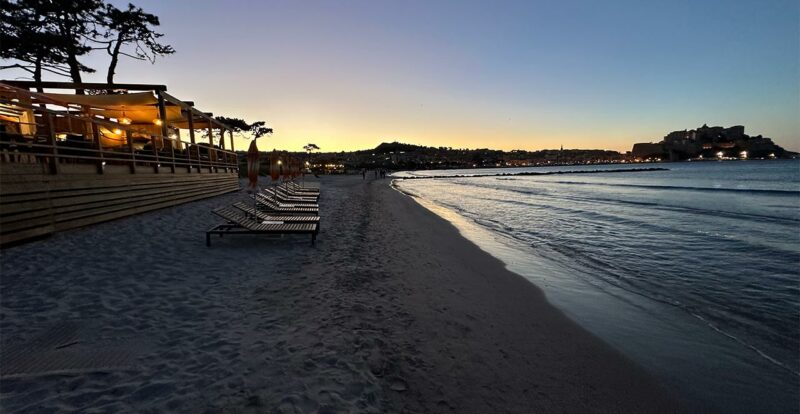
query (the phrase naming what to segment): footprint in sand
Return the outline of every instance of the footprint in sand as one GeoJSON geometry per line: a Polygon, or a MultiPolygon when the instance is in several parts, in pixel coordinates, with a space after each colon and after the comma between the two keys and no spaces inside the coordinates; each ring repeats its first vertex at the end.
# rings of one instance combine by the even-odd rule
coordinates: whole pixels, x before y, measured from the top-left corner
{"type": "Polygon", "coordinates": [[[402,392],[406,391],[407,389],[407,383],[404,379],[397,377],[396,377],[391,380],[390,387],[393,391],[402,392]]]}

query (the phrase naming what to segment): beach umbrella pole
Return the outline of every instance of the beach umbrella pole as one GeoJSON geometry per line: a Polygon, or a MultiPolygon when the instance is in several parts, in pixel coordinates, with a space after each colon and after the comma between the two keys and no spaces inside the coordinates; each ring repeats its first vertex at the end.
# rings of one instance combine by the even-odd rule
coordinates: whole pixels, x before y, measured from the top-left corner
{"type": "Polygon", "coordinates": [[[258,181],[259,165],[260,161],[259,158],[259,154],[255,138],[251,143],[247,153],[248,185],[248,191],[252,191],[254,205],[253,218],[257,220],[257,211],[256,198],[259,191],[258,181]]]}

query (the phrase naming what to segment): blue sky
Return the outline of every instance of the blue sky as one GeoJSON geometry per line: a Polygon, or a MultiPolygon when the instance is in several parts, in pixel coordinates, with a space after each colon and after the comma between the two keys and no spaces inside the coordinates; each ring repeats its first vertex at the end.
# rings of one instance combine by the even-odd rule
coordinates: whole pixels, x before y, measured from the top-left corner
{"type": "MultiPolygon", "coordinates": [[[[570,148],[607,148],[628,151],[634,142],[657,141],[670,131],[703,125],[746,125],[748,133],[768,135],[787,148],[800,151],[800,34],[798,1],[470,1],[273,1],[138,1],[134,3],[160,16],[165,39],[179,52],[154,64],[124,61],[116,77],[119,82],[154,82],[167,84],[172,93],[214,113],[268,121],[277,131],[263,146],[296,150],[311,141],[328,150],[368,148],[389,140],[439,146],[515,149],[570,148]]],[[[100,54],[85,61],[103,72],[107,59],[100,54]]]]}

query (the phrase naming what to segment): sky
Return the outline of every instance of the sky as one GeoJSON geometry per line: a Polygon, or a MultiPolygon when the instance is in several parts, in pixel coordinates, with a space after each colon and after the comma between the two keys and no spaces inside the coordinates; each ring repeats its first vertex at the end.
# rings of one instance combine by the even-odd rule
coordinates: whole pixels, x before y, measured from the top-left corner
{"type": "MultiPolygon", "coordinates": [[[[800,151],[800,4],[797,0],[683,0],[448,1],[442,0],[332,1],[197,1],[131,0],[160,18],[164,38],[178,53],[151,63],[126,60],[120,63],[117,82],[166,84],[171,95],[194,101],[199,109],[231,117],[266,121],[276,132],[257,141],[261,149],[301,150],[303,145],[314,142],[324,151],[368,149],[382,142],[397,141],[429,146],[534,150],[560,147],[629,150],[634,142],[656,142],[669,132],[707,125],[745,125],[747,134],[768,136],[789,150],[800,151]]],[[[101,52],[82,61],[99,72],[85,77],[84,81],[104,81],[108,57],[101,52]]],[[[238,137],[236,147],[244,150],[248,140],[238,137]]]]}

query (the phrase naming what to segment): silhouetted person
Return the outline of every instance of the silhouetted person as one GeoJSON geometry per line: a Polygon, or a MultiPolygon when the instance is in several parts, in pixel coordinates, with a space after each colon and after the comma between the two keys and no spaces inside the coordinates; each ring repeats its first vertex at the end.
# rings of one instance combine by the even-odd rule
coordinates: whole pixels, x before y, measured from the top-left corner
{"type": "Polygon", "coordinates": [[[366,174],[366,169],[362,169],[362,180],[365,180],[366,174]]]}
{"type": "Polygon", "coordinates": [[[374,178],[377,179],[378,177],[378,170],[376,170],[378,169],[374,170],[374,178]]]}

